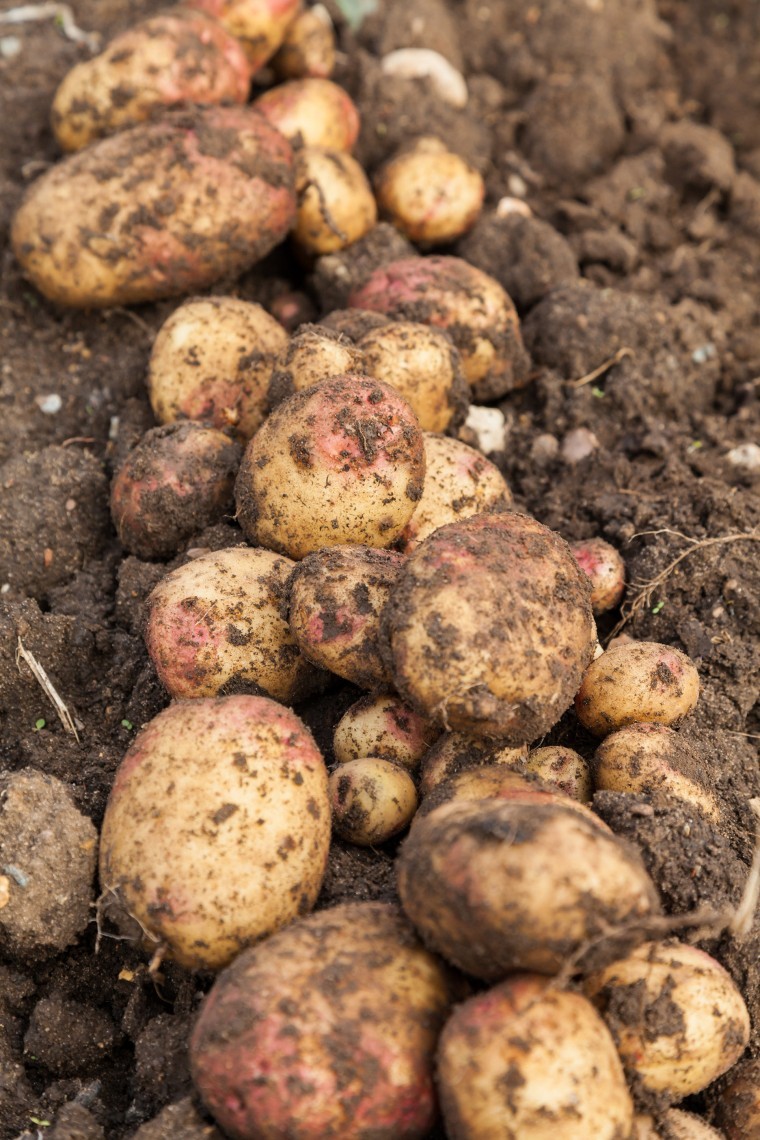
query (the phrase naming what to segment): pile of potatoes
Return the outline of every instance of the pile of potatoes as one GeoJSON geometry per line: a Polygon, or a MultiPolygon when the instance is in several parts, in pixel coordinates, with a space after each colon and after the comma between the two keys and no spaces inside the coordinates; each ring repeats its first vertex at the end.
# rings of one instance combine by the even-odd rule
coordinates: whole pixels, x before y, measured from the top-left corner
{"type": "Polygon", "coordinates": [[[708,772],[677,731],[698,701],[695,663],[671,645],[620,640],[601,652],[594,619],[621,603],[625,568],[620,553],[596,536],[574,546],[517,508],[497,464],[473,445],[464,423],[473,404],[501,399],[531,376],[514,304],[497,281],[457,257],[413,255],[377,267],[351,292],[348,308],[288,331],[263,306],[205,289],[235,277],[288,237],[306,264],[359,242],[383,216],[425,253],[467,232],[483,207],[483,180],[437,139],[420,138],[369,178],[350,153],[362,126],[351,98],[330,76],[335,62],[334,28],[321,6],[301,11],[297,0],[192,0],[129,30],[67,76],[55,96],[51,121],[66,158],[32,185],[13,222],[13,249],[32,282],[52,302],[88,308],[183,296],[156,336],[145,381],[156,424],[130,450],[111,483],[112,520],[123,549],[144,561],[168,564],[144,607],[144,643],[171,704],[139,732],[117,771],[100,839],[100,917],[159,961],[217,974],[189,1044],[193,1078],[206,1109],[234,1140],[423,1139],[440,1119],[451,1140],[616,1139],[720,1135],[677,1104],[711,1085],[740,1059],[749,1041],[749,1015],[736,985],[717,961],[685,941],[663,937],[662,902],[637,849],[611,832],[592,808],[597,790],[686,805],[719,829],[725,814],[708,772]],[[332,838],[395,854],[399,904],[346,904],[316,911],[332,838]],[[293,706],[348,683],[363,692],[334,725],[333,743],[322,751],[293,706]],[[203,529],[224,522],[238,526],[221,550],[192,545],[203,529]],[[581,750],[545,741],[561,718],[575,715],[581,750]],[[252,78],[266,64],[280,81],[248,103],[252,78]]]}

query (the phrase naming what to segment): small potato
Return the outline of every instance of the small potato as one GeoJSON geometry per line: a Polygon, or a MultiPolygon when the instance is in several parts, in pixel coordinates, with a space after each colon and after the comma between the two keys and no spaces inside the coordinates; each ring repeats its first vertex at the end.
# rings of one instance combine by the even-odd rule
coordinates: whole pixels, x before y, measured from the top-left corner
{"type": "Polygon", "coordinates": [[[252,71],[256,71],[273,56],[283,41],[288,29],[298,14],[301,0],[183,0],[188,6],[205,11],[221,23],[241,44],[252,71]]]}
{"type": "Polygon", "coordinates": [[[478,451],[457,439],[433,434],[426,432],[424,436],[426,471],[422,497],[400,538],[400,548],[407,553],[417,548],[422,541],[440,527],[474,515],[508,510],[512,500],[511,492],[499,469],[478,451]]]}
{"type": "Polygon", "coordinates": [[[223,278],[240,275],[284,239],[293,224],[296,209],[292,149],[280,133],[250,107],[213,107],[168,113],[156,122],[144,123],[100,141],[49,169],[27,191],[12,224],[12,246],[25,273],[46,298],[64,305],[86,308],[126,305],[195,292],[223,278]]]}
{"type": "Polygon", "coordinates": [[[585,759],[572,749],[562,746],[548,746],[530,750],[524,764],[526,771],[533,773],[546,783],[581,803],[587,803],[592,799],[593,790],[590,769],[585,759]]]}
{"type": "Polygon", "coordinates": [[[382,327],[395,323],[389,318],[380,313],[353,308],[332,310],[320,319],[319,326],[342,334],[357,344],[368,333],[382,327]]]}
{"type": "Polygon", "coordinates": [[[255,100],[254,108],[261,114],[289,140],[302,146],[350,152],[358,137],[360,125],[359,112],[346,91],[331,80],[320,78],[306,78],[286,82],[266,92],[255,100]]]}
{"type": "Polygon", "coordinates": [[[408,826],[417,808],[417,795],[414,783],[409,773],[396,764],[378,757],[365,757],[341,764],[329,777],[329,791],[334,831],[343,839],[360,846],[373,846],[386,841],[408,826]]]}
{"type": "Polygon", "coordinates": [[[240,462],[240,447],[221,432],[192,422],[183,422],[149,430],[128,455],[113,481],[111,489],[111,514],[120,540],[125,549],[143,559],[167,559],[177,553],[188,538],[221,519],[231,509],[235,476],[240,462]]]}
{"type": "Polygon", "coordinates": [[[314,906],[322,881],[331,837],[326,768],[310,733],[293,712],[264,697],[232,696],[212,700],[181,701],[167,707],[138,734],[118,770],[105,813],[100,846],[100,877],[106,905],[112,900],[142,927],[145,937],[188,969],[220,969],[245,947],[279,929],[314,906]]]}
{"type": "Polygon", "coordinates": [[[379,648],[380,615],[398,573],[402,559],[398,553],[359,545],[325,547],[307,555],[294,571],[288,585],[288,613],[291,632],[302,652],[310,661],[363,688],[372,689],[389,685],[390,678],[379,648]]]}
{"type": "Polygon", "coordinates": [[[571,549],[580,566],[589,577],[592,584],[592,608],[596,616],[615,607],[621,600],[625,587],[625,563],[618,550],[600,538],[593,538],[571,544],[571,549]]]}
{"type": "Polygon", "coordinates": [[[335,758],[341,764],[368,756],[379,757],[393,762],[414,774],[419,767],[421,759],[439,733],[429,722],[394,694],[364,697],[348,709],[335,729],[333,747],[335,758]]]}
{"type": "Polygon", "coordinates": [[[397,860],[398,889],[402,905],[427,945],[465,972],[488,981],[498,981],[517,969],[555,975],[572,956],[579,955],[581,965],[600,952],[607,961],[620,949],[612,930],[629,928],[620,938],[636,943],[635,924],[660,910],[657,894],[636,851],[590,819],[582,805],[570,807],[494,798],[446,803],[415,822],[397,860]],[[583,954],[587,943],[593,950],[583,954]]]}
{"type": "Polygon", "coordinates": [[[411,241],[429,246],[450,243],[463,236],[475,223],[481,212],[485,190],[484,182],[479,172],[458,155],[453,153],[437,138],[425,137],[418,140],[412,149],[403,152],[383,165],[375,176],[375,188],[380,212],[411,241]]]}
{"type": "Polygon", "coordinates": [[[690,945],[670,941],[666,943],[646,943],[586,979],[585,990],[603,1012],[630,1078],[643,1090],[659,1094],[673,1104],[705,1088],[735,1064],[748,1044],[750,1027],[748,1009],[730,976],[716,960],[690,945]]]}
{"type": "Polygon", "coordinates": [[[464,419],[469,401],[469,390],[462,371],[459,354],[447,334],[438,329],[410,321],[390,323],[366,333],[357,343],[365,358],[367,371],[376,378],[396,387],[412,406],[425,432],[443,432],[456,429],[464,419]]]}
{"type": "Polygon", "coordinates": [[[721,821],[722,813],[717,799],[708,786],[711,775],[679,734],[664,725],[644,723],[629,725],[608,735],[599,746],[594,756],[594,781],[597,789],[649,796],[656,800],[666,797],[674,797],[698,808],[717,824],[721,821]]]}
{"type": "Polygon", "coordinates": [[[695,707],[699,694],[699,676],[693,661],[682,652],[670,646],[652,642],[630,642],[611,647],[591,663],[584,674],[575,701],[576,713],[582,724],[597,736],[602,736],[635,722],[678,725],[695,707]]]}
{"type": "Polygon", "coordinates": [[[220,24],[201,13],[178,8],[140,22],[114,38],[103,53],[78,64],[69,71],[56,91],[52,108],[52,127],[57,140],[64,151],[76,151],[101,137],[150,118],[178,104],[246,103],[250,84],[250,69],[241,45],[220,24]]]}
{"type": "Polygon", "coordinates": [[[523,973],[458,1005],[444,1028],[438,1044],[438,1080],[446,1132],[457,1140],[578,1140],[621,1140],[630,1136],[634,1108],[609,1030],[588,1001],[576,993],[548,989],[545,977],[523,973]]]}
{"type": "Polygon", "coordinates": [[[211,697],[234,692],[265,695],[289,704],[302,699],[319,688],[325,677],[308,662],[300,652],[281,613],[289,575],[295,565],[291,561],[266,550],[237,546],[202,555],[168,573],[149,594],[145,641],[161,682],[173,698],[211,697]]]}
{"type": "MultiPolygon", "coordinates": [[[[671,1109],[662,1114],[661,1127],[658,1127],[656,1122],[651,1116],[637,1115],[634,1120],[634,1128],[632,1140],[726,1140],[725,1135],[705,1122],[702,1118],[679,1109],[671,1109]]],[[[743,1140],[748,1140],[752,1133],[742,1133],[743,1140]]]]}
{"type": "Polygon", "coordinates": [[[387,548],[399,537],[421,495],[424,476],[423,436],[413,411],[394,389],[370,378],[347,375],[325,381],[280,403],[245,450],[236,485],[237,518],[248,540],[298,559],[322,547],[351,543],[387,548]]]}
{"type": "Polygon", "coordinates": [[[727,1083],[720,1093],[717,1104],[717,1119],[728,1140],[749,1140],[760,1135],[760,1060],[754,1059],[741,1062],[732,1071],[727,1083]]]}
{"type": "Polygon", "coordinates": [[[377,209],[374,196],[363,169],[349,154],[339,150],[305,146],[296,153],[296,191],[298,199],[297,216],[292,236],[297,248],[309,255],[322,255],[346,248],[365,235],[377,222],[377,209]]]}
{"type": "Polygon", "coordinates": [[[363,353],[344,335],[318,325],[306,324],[300,327],[280,354],[272,374],[267,400],[270,408],[277,406],[281,401],[297,392],[313,387],[324,380],[349,373],[356,375],[366,372],[363,353]]]}
{"type": "Polygon", "coordinates": [[[462,771],[493,764],[519,768],[527,755],[527,745],[512,747],[501,747],[499,742],[482,737],[469,736],[463,733],[446,732],[441,735],[424,756],[421,767],[419,789],[424,798],[442,782],[462,771]]]}
{"type": "Polygon", "coordinates": [[[437,1117],[433,1075],[435,1041],[455,995],[454,984],[442,962],[421,946],[397,908],[379,902],[337,905],[294,924],[238,958],[217,981],[202,1008],[190,1042],[191,1071],[197,1090],[225,1133],[234,1140],[287,1138],[291,1140],[361,1140],[372,1137],[400,1140],[425,1140],[437,1117]]]}
{"type": "Polygon", "coordinates": [[[161,328],[154,343],[149,364],[148,391],[152,408],[159,422],[168,423],[183,419],[206,422],[217,428],[234,430],[236,437],[249,440],[265,419],[265,400],[276,356],[286,348],[288,340],[285,330],[261,306],[230,297],[193,298],[178,307],[161,328]]]}
{"type": "Polygon", "coordinates": [[[307,78],[329,78],[334,70],[336,59],[336,48],[334,28],[328,11],[321,3],[300,13],[290,25],[280,48],[272,61],[272,67],[280,80],[307,78]]]}

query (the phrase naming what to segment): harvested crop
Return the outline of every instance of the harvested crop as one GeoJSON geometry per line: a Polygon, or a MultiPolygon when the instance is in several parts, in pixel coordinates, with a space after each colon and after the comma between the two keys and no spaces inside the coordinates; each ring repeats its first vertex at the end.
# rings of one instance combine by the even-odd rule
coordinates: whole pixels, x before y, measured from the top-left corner
{"type": "Polygon", "coordinates": [[[385,842],[408,826],[417,808],[417,795],[413,779],[404,768],[386,759],[370,756],[342,763],[330,776],[328,785],[334,831],[344,840],[362,846],[372,846],[385,842]]]}
{"type": "Polygon", "coordinates": [[[252,71],[256,71],[271,58],[281,44],[290,26],[298,13],[301,0],[185,0],[188,6],[205,11],[215,18],[241,43],[252,71]]]}
{"type": "Polygon", "coordinates": [[[363,697],[348,709],[335,728],[333,746],[335,758],[341,764],[368,756],[379,757],[392,761],[412,773],[417,772],[421,760],[438,733],[426,719],[393,694],[363,697]]]}
{"type": "Polygon", "coordinates": [[[298,199],[297,216],[292,236],[297,247],[308,255],[321,255],[345,248],[361,238],[375,225],[377,218],[375,199],[365,173],[357,161],[344,151],[305,145],[296,155],[296,191],[298,199]]]}
{"type": "Polygon", "coordinates": [[[426,797],[436,786],[459,772],[491,764],[519,768],[524,761],[528,751],[527,745],[520,745],[516,747],[502,746],[496,741],[481,737],[469,736],[463,733],[444,732],[431,747],[423,758],[420,774],[420,793],[426,797]]]}
{"type": "Polygon", "coordinates": [[[280,48],[272,61],[273,68],[279,79],[320,78],[329,78],[334,69],[336,60],[336,48],[334,28],[328,11],[320,2],[298,14],[290,25],[280,48]]]}
{"type": "Polygon", "coordinates": [[[674,647],[657,643],[632,641],[612,646],[589,666],[584,675],[575,700],[576,712],[581,723],[596,735],[604,736],[635,721],[676,726],[695,707],[699,694],[699,675],[691,659],[674,647]]]}
{"type": "Polygon", "coordinates": [[[314,386],[324,380],[348,373],[356,375],[365,372],[363,353],[345,336],[321,325],[305,324],[300,327],[280,354],[273,373],[268,394],[269,406],[273,407],[292,394],[314,386]]]}
{"type": "Polygon", "coordinates": [[[358,109],[343,88],[326,78],[306,78],[289,81],[271,89],[257,98],[253,106],[289,140],[301,146],[351,152],[358,137],[360,124],[358,109]]]}
{"type": "Polygon", "coordinates": [[[562,746],[555,745],[531,749],[525,761],[525,769],[534,774],[546,783],[582,803],[590,801],[593,792],[591,776],[588,763],[581,755],[572,749],[562,746]]]}
{"type": "Polygon", "coordinates": [[[601,538],[592,538],[571,544],[571,549],[579,564],[589,577],[592,584],[592,607],[596,615],[603,613],[615,607],[621,600],[625,587],[625,563],[618,550],[601,538]]]}
{"type": "Polygon", "coordinates": [[[459,155],[453,153],[436,137],[419,138],[412,147],[386,162],[375,175],[375,189],[380,212],[410,240],[427,246],[447,244],[464,235],[475,223],[482,209],[485,187],[480,173],[459,155]]]}

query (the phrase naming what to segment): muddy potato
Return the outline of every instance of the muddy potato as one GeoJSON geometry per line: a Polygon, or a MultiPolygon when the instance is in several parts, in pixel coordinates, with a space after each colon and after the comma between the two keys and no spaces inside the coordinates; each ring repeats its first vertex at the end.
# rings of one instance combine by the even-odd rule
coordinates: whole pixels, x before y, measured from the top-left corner
{"type": "Polygon", "coordinates": [[[232,1140],[284,1137],[294,1140],[360,1140],[369,1136],[408,1140],[427,1138],[437,1116],[433,1076],[433,1056],[436,1039],[454,996],[454,986],[443,963],[423,949],[397,908],[379,902],[335,906],[294,924],[243,955],[219,977],[203,1007],[191,1040],[190,1053],[194,1082],[206,1106],[232,1140]]]}
{"type": "Polygon", "coordinates": [[[380,313],[353,308],[333,310],[319,319],[319,326],[342,334],[357,344],[368,332],[395,323],[389,318],[380,313]]]}
{"type": "Polygon", "coordinates": [[[148,394],[158,422],[167,423],[183,419],[206,422],[217,428],[231,430],[240,439],[249,440],[262,423],[266,413],[266,396],[276,358],[288,345],[287,332],[261,306],[232,297],[216,296],[188,300],[177,308],[159,330],[151,354],[148,377],[148,394]]]}
{"type": "Polygon", "coordinates": [[[366,372],[363,353],[344,335],[319,325],[307,324],[300,327],[280,354],[273,371],[267,399],[269,406],[273,408],[288,396],[314,386],[324,380],[349,373],[356,375],[366,372]]]}
{"type": "Polygon", "coordinates": [[[416,773],[423,757],[439,733],[426,719],[393,694],[363,697],[348,709],[335,728],[333,746],[335,758],[341,764],[368,756],[378,757],[392,761],[412,773],[416,773]]]}
{"type": "Polygon", "coordinates": [[[360,123],[358,110],[345,90],[329,79],[317,78],[306,78],[286,82],[266,92],[255,100],[254,107],[260,113],[288,139],[303,146],[350,152],[358,138],[360,123]]]}
{"type": "Polygon", "coordinates": [[[296,222],[291,235],[296,246],[307,255],[321,255],[345,248],[361,238],[376,224],[377,209],[372,189],[360,164],[348,154],[340,150],[306,146],[296,153],[296,190],[298,202],[296,222]]]}
{"type": "Polygon", "coordinates": [[[439,329],[410,321],[397,321],[367,332],[357,343],[365,358],[367,371],[376,378],[396,387],[414,408],[422,428],[427,432],[443,432],[456,429],[464,419],[469,401],[469,390],[463,374],[459,355],[448,335],[439,329]]]}
{"type": "Polygon", "coordinates": [[[571,544],[571,549],[580,566],[588,575],[592,584],[592,606],[596,616],[615,607],[621,600],[625,587],[625,563],[618,550],[600,538],[592,538],[571,544]]]}
{"type": "Polygon", "coordinates": [[[188,969],[220,969],[243,949],[311,909],[319,893],[329,848],[330,824],[326,769],[321,755],[305,725],[288,709],[265,697],[230,696],[177,702],[155,717],[136,737],[118,770],[105,813],[100,848],[100,879],[104,903],[135,919],[152,949],[162,949],[188,969]]]}
{"type": "Polygon", "coordinates": [[[747,1140],[751,1137],[760,1136],[760,1060],[754,1059],[741,1062],[732,1071],[727,1083],[720,1093],[717,1103],[717,1119],[728,1140],[747,1140]]]}
{"type": "Polygon", "coordinates": [[[125,305],[195,292],[223,278],[241,274],[285,238],[296,216],[292,151],[284,137],[250,107],[213,107],[173,112],[100,141],[52,167],[30,186],[14,218],[11,235],[14,252],[27,276],[48,299],[64,305],[86,308],[125,305]]]}
{"type": "Polygon", "coordinates": [[[635,722],[676,725],[695,708],[699,694],[699,675],[691,659],[674,647],[657,643],[634,641],[610,647],[590,665],[584,674],[575,701],[576,713],[582,724],[597,736],[602,736],[635,722]]]}
{"type": "Polygon", "coordinates": [[[430,748],[423,758],[421,766],[419,787],[421,795],[425,797],[442,782],[462,771],[493,764],[519,768],[527,755],[527,744],[514,747],[501,747],[499,742],[482,737],[469,736],[463,733],[444,732],[430,748]]]}
{"type": "Polygon", "coordinates": [[[595,631],[588,598],[589,584],[561,538],[528,515],[508,513],[479,515],[439,528],[407,556],[383,614],[382,643],[398,692],[406,700],[443,727],[475,735],[493,736],[511,747],[532,741],[550,728],[568,707],[594,651],[595,631]]]}
{"type": "Polygon", "coordinates": [[[597,1003],[612,1031],[619,1052],[630,1077],[643,1090],[659,1094],[671,1104],[705,1088],[735,1064],[748,1044],[750,1027],[748,1010],[732,978],[715,959],[690,945],[673,942],[646,943],[586,979],[585,993],[597,1003]]]}
{"type": "Polygon", "coordinates": [[[113,39],[102,53],[73,67],[56,90],[51,113],[53,132],[64,151],[76,151],[103,136],[146,120],[178,104],[246,103],[250,84],[250,69],[240,43],[218,23],[199,12],[177,9],[138,23],[113,39]]]}
{"type": "Polygon", "coordinates": [[[482,209],[485,187],[481,174],[460,156],[449,151],[445,144],[435,137],[423,137],[414,146],[386,162],[376,173],[374,183],[380,212],[409,239],[428,246],[451,243],[464,235],[475,223],[482,209]]]}
{"type": "Polygon", "coordinates": [[[245,452],[236,483],[237,518],[248,540],[298,559],[322,547],[349,544],[388,548],[399,537],[421,495],[424,476],[424,452],[421,430],[411,408],[394,389],[370,378],[346,375],[327,380],[282,402],[265,422],[245,452]]]}
{"type": "Polygon", "coordinates": [[[494,798],[446,803],[415,822],[397,860],[398,889],[403,908],[427,944],[465,972],[488,981],[498,981],[517,969],[556,975],[571,955],[586,961],[585,944],[594,944],[593,953],[615,956],[617,939],[605,937],[613,927],[629,927],[627,937],[635,943],[634,924],[659,911],[657,894],[636,851],[587,817],[583,805],[563,806],[494,798]]]}
{"type": "Polygon", "coordinates": [[[220,431],[190,422],[172,424],[149,430],[127,456],[113,480],[111,490],[111,513],[118,536],[125,549],[143,559],[165,559],[174,555],[188,538],[221,519],[232,507],[234,481],[240,460],[240,447],[220,431]]]}
{"type": "Polygon", "coordinates": [[[334,70],[336,59],[335,33],[329,13],[323,5],[318,3],[298,15],[289,26],[282,44],[272,61],[272,67],[280,80],[306,78],[329,78],[334,70]]]}
{"type": "MultiPolygon", "coordinates": [[[[640,1114],[635,1117],[632,1140],[726,1140],[724,1133],[712,1127],[700,1117],[679,1109],[670,1109],[662,1114],[660,1127],[652,1116],[640,1114]]],[[[752,1133],[746,1133],[742,1136],[746,1140],[752,1133]]]]}
{"type": "Polygon", "coordinates": [[[203,10],[220,22],[241,44],[252,71],[256,71],[271,58],[280,46],[289,28],[299,11],[301,0],[182,0],[190,7],[203,10]]]}
{"type": "Polygon", "coordinates": [[[330,776],[328,781],[333,829],[342,839],[360,846],[372,846],[385,842],[408,826],[417,808],[417,794],[412,776],[400,766],[383,758],[371,756],[342,763],[330,776]]]}
{"type": "Polygon", "coordinates": [[[572,749],[562,746],[548,746],[530,750],[525,761],[525,769],[534,774],[548,784],[555,787],[566,795],[583,803],[591,801],[593,790],[590,769],[585,759],[572,749]]]}
{"type": "Polygon", "coordinates": [[[238,546],[200,555],[164,576],[148,597],[145,642],[161,682],[173,698],[213,697],[225,693],[250,693],[268,696],[288,704],[301,700],[321,686],[325,677],[302,656],[281,613],[288,578],[294,563],[267,550],[238,546]]]}
{"type": "Polygon", "coordinates": [[[609,1030],[590,1003],[579,994],[547,988],[547,979],[533,974],[521,974],[458,1005],[442,1031],[437,1053],[437,1077],[447,1134],[461,1140],[550,1140],[552,1136],[568,1140],[619,1140],[629,1137],[633,1118],[633,1105],[609,1030]]]}

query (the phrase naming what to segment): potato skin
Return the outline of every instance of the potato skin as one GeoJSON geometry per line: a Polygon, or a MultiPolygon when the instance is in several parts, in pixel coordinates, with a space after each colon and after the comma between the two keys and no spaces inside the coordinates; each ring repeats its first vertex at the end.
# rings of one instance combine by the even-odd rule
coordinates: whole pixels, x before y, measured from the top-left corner
{"type": "Polygon", "coordinates": [[[255,100],[254,107],[290,140],[306,147],[314,147],[351,152],[358,137],[360,125],[359,112],[347,92],[332,80],[320,78],[306,78],[286,82],[266,92],[255,100]]]}
{"type": "Polygon", "coordinates": [[[695,665],[687,655],[674,647],[652,642],[628,642],[612,646],[590,664],[583,676],[575,701],[576,713],[582,724],[597,736],[602,736],[635,722],[676,725],[695,707],[699,694],[699,677],[695,665]]]}
{"type": "Polygon", "coordinates": [[[589,604],[589,583],[560,537],[529,516],[508,512],[473,517],[439,528],[407,556],[382,617],[381,642],[399,693],[416,708],[447,729],[498,738],[509,746],[529,743],[551,727],[570,704],[593,653],[596,634],[589,604]]]}
{"type": "Polygon", "coordinates": [[[55,165],[29,188],[13,221],[11,234],[14,252],[27,275],[44,296],[63,305],[85,308],[132,304],[199,291],[224,276],[238,274],[259,260],[284,238],[296,219],[292,149],[282,135],[249,107],[214,107],[169,113],[157,122],[142,124],[105,139],[55,165]]]}
{"type": "Polygon", "coordinates": [[[756,1059],[742,1062],[736,1066],[720,1095],[717,1105],[717,1121],[723,1129],[728,1140],[745,1140],[760,1134],[760,1061],[756,1059]]]}
{"type": "Polygon", "coordinates": [[[117,772],[104,817],[100,851],[100,880],[107,897],[115,897],[156,941],[165,943],[171,956],[188,968],[220,969],[243,949],[311,909],[316,900],[326,865],[330,834],[327,774],[321,755],[305,725],[289,710],[265,697],[231,696],[217,699],[178,702],[166,708],[138,734],[117,772]]]}
{"type": "Polygon", "coordinates": [[[363,169],[352,156],[340,150],[315,147],[304,147],[296,154],[296,190],[298,198],[297,220],[291,236],[295,244],[308,255],[322,255],[346,248],[365,235],[377,222],[377,209],[374,196],[363,169]]]}
{"type": "Polygon", "coordinates": [[[301,0],[182,0],[187,6],[205,11],[220,22],[241,44],[252,70],[256,71],[276,52],[283,40],[288,29],[298,13],[301,0]]]}
{"type": "Polygon", "coordinates": [[[418,140],[414,146],[386,162],[375,175],[375,188],[379,207],[383,215],[409,240],[429,246],[447,244],[464,235],[475,223],[482,209],[485,187],[481,175],[460,156],[451,152],[438,138],[426,137],[418,140]]]}
{"type": "Polygon", "coordinates": [[[363,697],[348,709],[335,728],[333,746],[335,758],[340,764],[367,756],[380,757],[392,761],[412,773],[416,772],[423,756],[439,733],[427,721],[395,695],[387,694],[363,697]]]}
{"type": "Polygon", "coordinates": [[[304,324],[295,333],[280,354],[271,378],[267,399],[270,408],[276,407],[283,399],[333,377],[346,374],[360,375],[366,372],[363,354],[346,336],[320,325],[304,324]]]}
{"type": "Polygon", "coordinates": [[[601,538],[592,538],[571,544],[571,549],[580,566],[588,575],[592,583],[592,607],[595,615],[600,615],[619,604],[625,589],[625,563],[619,551],[601,538]]]}
{"type": "Polygon", "coordinates": [[[436,1038],[454,995],[452,980],[445,965],[423,949],[396,907],[381,903],[339,905],[298,922],[238,958],[218,979],[202,1009],[190,1043],[191,1072],[203,1101],[232,1140],[373,1140],[422,1140],[430,1131],[436,1114],[433,1081],[433,1057],[436,1038]]]}
{"type": "Polygon", "coordinates": [[[593,791],[592,781],[589,766],[585,759],[572,749],[563,746],[555,745],[532,749],[528,754],[524,766],[527,771],[535,774],[549,785],[582,803],[591,801],[593,791]]]}
{"type": "Polygon", "coordinates": [[[417,808],[417,793],[411,776],[400,765],[379,757],[367,756],[340,765],[329,777],[328,788],[330,797],[333,829],[340,837],[355,845],[370,846],[385,842],[408,826],[417,808]]]}
{"type": "Polygon", "coordinates": [[[281,46],[271,63],[275,72],[281,80],[315,77],[328,79],[334,70],[336,59],[336,43],[332,20],[323,5],[319,4],[300,13],[289,26],[281,46]]]}
{"type": "Polygon", "coordinates": [[[503,765],[518,768],[524,760],[527,753],[527,745],[521,745],[514,748],[501,748],[498,742],[484,737],[469,736],[462,733],[446,732],[441,735],[424,756],[421,764],[419,785],[421,794],[425,797],[442,782],[462,771],[489,765],[503,765]]]}

